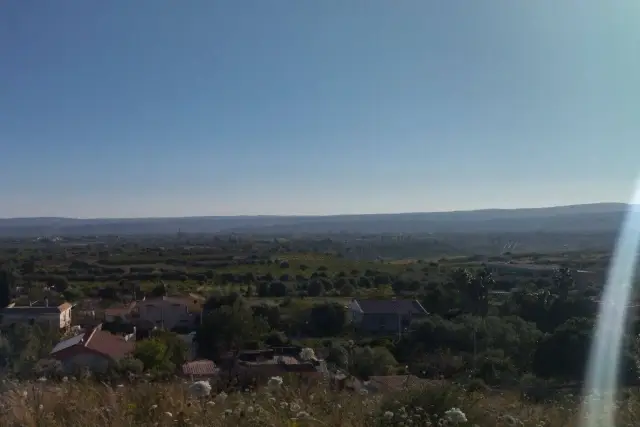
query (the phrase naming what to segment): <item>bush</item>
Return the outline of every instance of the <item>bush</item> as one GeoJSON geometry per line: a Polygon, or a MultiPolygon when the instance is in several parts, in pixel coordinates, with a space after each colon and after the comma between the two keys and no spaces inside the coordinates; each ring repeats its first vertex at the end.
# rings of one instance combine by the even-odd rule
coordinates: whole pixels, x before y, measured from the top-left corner
{"type": "Polygon", "coordinates": [[[415,421],[417,425],[456,425],[449,423],[444,423],[439,419],[446,418],[446,412],[456,407],[465,415],[467,422],[462,425],[492,425],[487,414],[479,410],[476,405],[479,398],[467,393],[462,387],[447,385],[433,385],[412,390],[395,393],[386,397],[381,405],[378,417],[380,425],[407,425],[407,419],[415,421]]]}

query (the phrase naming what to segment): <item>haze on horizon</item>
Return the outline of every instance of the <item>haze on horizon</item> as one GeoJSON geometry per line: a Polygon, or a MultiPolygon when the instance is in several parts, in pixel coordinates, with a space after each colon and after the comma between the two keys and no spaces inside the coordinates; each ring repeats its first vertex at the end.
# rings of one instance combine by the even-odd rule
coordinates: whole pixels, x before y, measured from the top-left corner
{"type": "Polygon", "coordinates": [[[329,214],[439,211],[554,206],[598,202],[627,202],[633,190],[640,154],[640,55],[639,3],[635,0],[608,3],[597,0],[507,2],[496,0],[465,2],[358,0],[346,2],[237,1],[221,0],[106,2],[29,2],[8,0],[0,4],[0,217],[168,217],[210,215],[329,214]]]}

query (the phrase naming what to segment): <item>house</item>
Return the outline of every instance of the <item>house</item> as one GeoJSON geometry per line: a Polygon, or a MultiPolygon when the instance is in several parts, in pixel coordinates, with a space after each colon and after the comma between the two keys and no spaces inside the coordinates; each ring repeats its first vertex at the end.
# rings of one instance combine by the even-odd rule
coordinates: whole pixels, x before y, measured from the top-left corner
{"type": "Polygon", "coordinates": [[[51,352],[51,357],[61,361],[65,371],[72,372],[79,367],[87,368],[95,372],[105,372],[110,363],[120,360],[133,352],[135,347],[135,334],[123,336],[115,335],[101,329],[100,325],[85,332],[68,339],[60,341],[51,352]]]}
{"type": "Polygon", "coordinates": [[[46,325],[58,329],[66,329],[71,326],[71,313],[72,305],[67,302],[57,305],[50,305],[46,299],[42,305],[17,306],[13,303],[4,308],[0,311],[2,326],[10,326],[14,324],[35,324],[46,325]]]}
{"type": "Polygon", "coordinates": [[[296,356],[290,355],[281,348],[273,348],[264,350],[247,350],[236,353],[231,353],[222,358],[219,368],[219,379],[223,381],[237,381],[243,384],[254,384],[267,382],[270,377],[278,376],[293,375],[299,379],[309,382],[322,380],[327,372],[325,363],[321,360],[302,360],[296,352],[296,356]]]}
{"type": "Polygon", "coordinates": [[[152,322],[155,326],[170,330],[177,328],[192,328],[196,326],[202,310],[202,300],[189,296],[186,297],[182,296],[177,297],[173,296],[163,296],[157,298],[145,299],[138,302],[133,312],[133,317],[152,322]]]}
{"type": "Polygon", "coordinates": [[[413,320],[424,317],[428,314],[422,305],[416,299],[388,299],[384,300],[374,299],[353,299],[348,306],[348,319],[361,331],[374,334],[401,334],[408,329],[413,320]]]}
{"type": "Polygon", "coordinates": [[[118,320],[127,321],[134,308],[136,307],[136,302],[134,301],[130,303],[125,305],[115,306],[110,307],[104,310],[104,320],[107,322],[112,322],[118,320]]]}

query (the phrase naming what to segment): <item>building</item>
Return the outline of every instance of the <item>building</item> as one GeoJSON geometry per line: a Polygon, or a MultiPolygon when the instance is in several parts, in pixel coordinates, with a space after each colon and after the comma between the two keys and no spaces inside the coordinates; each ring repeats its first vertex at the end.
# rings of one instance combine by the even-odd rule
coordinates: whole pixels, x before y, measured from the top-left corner
{"type": "Polygon", "coordinates": [[[138,302],[136,307],[133,311],[133,317],[152,322],[155,326],[169,330],[176,328],[184,329],[193,328],[197,325],[202,309],[202,300],[192,297],[184,297],[164,296],[156,298],[146,299],[138,302]]]}
{"type": "Polygon", "coordinates": [[[236,353],[231,352],[223,357],[219,365],[218,377],[222,381],[232,382],[237,381],[243,384],[253,384],[266,383],[270,377],[278,376],[293,375],[299,379],[309,382],[318,381],[328,376],[328,372],[325,361],[316,359],[310,360],[301,359],[299,348],[292,347],[288,348],[277,348],[258,350],[247,350],[236,353]]]}
{"type": "Polygon", "coordinates": [[[105,372],[110,364],[123,358],[132,353],[135,347],[135,333],[124,336],[115,335],[101,329],[101,325],[68,339],[61,341],[55,346],[51,352],[51,357],[60,361],[67,372],[72,372],[78,368],[86,368],[95,372],[105,372]]]}
{"type": "Polygon", "coordinates": [[[71,325],[71,313],[72,305],[67,302],[57,305],[50,305],[46,299],[43,305],[17,306],[13,303],[1,310],[1,318],[2,326],[10,326],[14,324],[34,324],[45,325],[59,329],[68,329],[71,325]]]}
{"type": "Polygon", "coordinates": [[[425,317],[428,313],[424,308],[417,300],[407,299],[389,299],[385,300],[371,299],[353,299],[348,306],[348,318],[356,327],[360,331],[373,334],[396,334],[400,335],[408,329],[414,320],[425,317]]]}
{"type": "Polygon", "coordinates": [[[132,312],[136,306],[136,302],[134,301],[128,304],[110,307],[104,310],[104,320],[107,322],[113,322],[118,320],[123,321],[127,321],[132,312]]]}

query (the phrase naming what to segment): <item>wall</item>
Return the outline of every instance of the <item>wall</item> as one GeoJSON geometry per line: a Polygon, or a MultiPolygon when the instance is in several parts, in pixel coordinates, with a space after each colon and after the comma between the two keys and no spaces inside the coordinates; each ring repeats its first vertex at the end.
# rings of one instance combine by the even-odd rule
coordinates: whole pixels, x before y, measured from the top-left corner
{"type": "Polygon", "coordinates": [[[8,313],[4,312],[2,316],[2,325],[21,324],[25,324],[36,323],[41,324],[45,323],[55,327],[59,327],[62,323],[60,314],[48,314],[28,315],[28,313],[21,314],[19,313],[8,313]]]}
{"type": "Polygon", "coordinates": [[[171,329],[177,326],[192,326],[196,317],[189,313],[185,304],[181,304],[171,301],[166,301],[158,299],[146,301],[138,304],[138,311],[140,319],[147,320],[152,322],[159,327],[163,326],[167,329],[171,329]]]}
{"type": "Polygon", "coordinates": [[[109,365],[110,359],[100,354],[87,351],[86,349],[78,348],[77,351],[67,353],[66,357],[61,360],[65,371],[69,373],[73,372],[80,367],[85,367],[94,372],[105,372],[109,365]]]}
{"type": "Polygon", "coordinates": [[[60,313],[59,320],[60,329],[65,329],[71,326],[71,308],[68,308],[60,313]]]}

